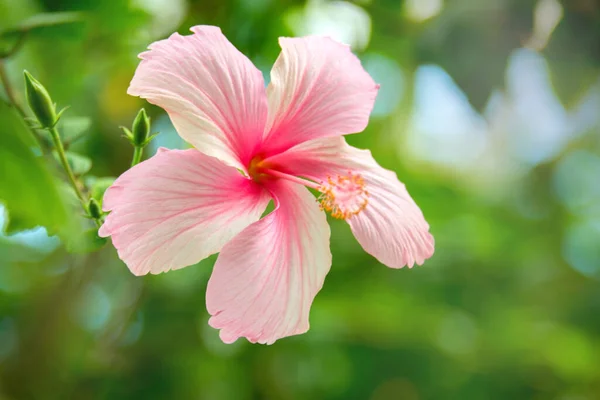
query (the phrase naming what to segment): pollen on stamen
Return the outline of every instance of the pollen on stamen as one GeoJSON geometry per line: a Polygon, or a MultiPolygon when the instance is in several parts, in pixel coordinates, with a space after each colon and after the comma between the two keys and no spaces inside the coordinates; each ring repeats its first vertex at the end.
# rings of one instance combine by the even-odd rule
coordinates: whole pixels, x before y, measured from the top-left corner
{"type": "Polygon", "coordinates": [[[365,187],[364,179],[360,174],[352,173],[350,170],[347,175],[338,175],[334,177],[329,177],[326,181],[321,183],[318,189],[322,194],[318,198],[320,204],[320,208],[330,213],[332,217],[340,219],[347,219],[358,214],[367,207],[369,194],[365,187]]]}

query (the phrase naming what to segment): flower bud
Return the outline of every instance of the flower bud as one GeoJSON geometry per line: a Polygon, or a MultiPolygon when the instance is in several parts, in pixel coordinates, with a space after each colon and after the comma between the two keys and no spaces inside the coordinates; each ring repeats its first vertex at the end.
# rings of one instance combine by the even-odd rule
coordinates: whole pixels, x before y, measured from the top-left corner
{"type": "Polygon", "coordinates": [[[146,145],[149,137],[150,131],[150,119],[147,115],[143,107],[138,113],[133,123],[131,132],[132,136],[132,141],[135,146],[142,147],[146,145]]]}
{"type": "Polygon", "coordinates": [[[94,198],[90,198],[87,208],[88,214],[91,218],[96,219],[98,219],[102,216],[102,212],[98,203],[94,198]]]}
{"type": "Polygon", "coordinates": [[[43,128],[50,128],[54,126],[58,119],[54,105],[49,94],[42,84],[32,76],[29,72],[25,70],[24,74],[27,98],[27,101],[32,111],[43,128]]]}

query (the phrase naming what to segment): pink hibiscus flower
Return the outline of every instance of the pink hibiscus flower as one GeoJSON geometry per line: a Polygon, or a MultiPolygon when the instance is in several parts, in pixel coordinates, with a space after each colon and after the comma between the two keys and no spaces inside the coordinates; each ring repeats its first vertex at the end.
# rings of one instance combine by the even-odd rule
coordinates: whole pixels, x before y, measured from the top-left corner
{"type": "Polygon", "coordinates": [[[360,132],[365,128],[379,88],[347,47],[325,37],[280,38],[282,51],[271,72],[271,82],[266,89],[261,72],[223,36],[219,28],[197,25],[189,36],[175,35],[153,44],[139,56],[142,60],[127,91],[165,109],[180,136],[196,148],[188,150],[161,150],[154,156],[120,176],[104,195],[104,211],[111,211],[98,234],[111,237],[120,257],[135,275],[155,274],[192,265],[212,254],[220,252],[208,285],[206,297],[211,326],[220,330],[220,338],[228,344],[243,336],[250,341],[270,344],[280,338],[306,332],[309,327],[309,309],[331,266],[330,231],[324,210],[347,221],[363,249],[391,268],[421,264],[433,254],[434,244],[427,222],[395,173],[381,168],[367,151],[348,146],[342,135],[360,132]],[[260,219],[271,198],[276,209],[260,219]],[[317,202],[307,187],[321,193],[317,202]]]}

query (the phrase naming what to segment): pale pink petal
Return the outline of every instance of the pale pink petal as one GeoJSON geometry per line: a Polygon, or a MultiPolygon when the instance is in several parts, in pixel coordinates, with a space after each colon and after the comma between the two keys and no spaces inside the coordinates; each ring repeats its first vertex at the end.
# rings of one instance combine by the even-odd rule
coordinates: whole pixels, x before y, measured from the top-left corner
{"type": "Polygon", "coordinates": [[[269,110],[265,144],[267,155],[273,154],[308,140],[321,137],[336,136],[360,132],[366,127],[379,87],[362,67],[360,61],[351,51],[349,47],[326,37],[310,36],[302,38],[279,38],[282,51],[271,72],[271,82],[267,90],[269,110]]]}
{"type": "Polygon", "coordinates": [[[281,154],[270,158],[266,162],[277,165],[279,169],[288,173],[309,178],[319,183],[337,175],[359,174],[364,178],[365,188],[368,192],[368,202],[364,210],[347,220],[355,236],[364,249],[390,268],[400,268],[406,265],[412,267],[415,263],[420,265],[434,253],[434,238],[429,232],[429,226],[420,210],[394,172],[385,169],[378,165],[368,150],[361,150],[348,145],[343,138],[327,138],[304,143],[281,154]]]}
{"type": "Polygon", "coordinates": [[[280,338],[306,332],[309,327],[309,309],[315,296],[322,286],[331,264],[331,254],[329,248],[330,230],[324,214],[309,191],[300,185],[279,180],[270,187],[277,201],[276,210],[244,230],[222,249],[207,287],[207,309],[212,316],[208,324],[220,330],[221,339],[228,344],[240,337],[246,337],[249,341],[270,344],[280,338]]]}
{"type": "Polygon", "coordinates": [[[245,169],[256,147],[260,145],[267,115],[267,104],[263,77],[261,72],[225,38],[218,27],[206,26],[197,26],[192,28],[193,35],[183,36],[176,33],[166,39],[151,44],[148,51],[140,54],[141,61],[128,90],[129,94],[142,97],[166,110],[179,134],[187,141],[206,154],[217,157],[230,165],[245,169]]]}
{"type": "Polygon", "coordinates": [[[217,159],[203,154],[194,149],[186,150],[162,150],[155,156],[137,165],[118,178],[105,194],[103,204],[104,211],[111,211],[99,232],[100,237],[111,236],[120,257],[135,275],[155,274],[191,265],[214,253],[220,251],[224,244],[250,224],[258,220],[270,199],[269,193],[239,173],[235,168],[227,166],[217,159]]]}

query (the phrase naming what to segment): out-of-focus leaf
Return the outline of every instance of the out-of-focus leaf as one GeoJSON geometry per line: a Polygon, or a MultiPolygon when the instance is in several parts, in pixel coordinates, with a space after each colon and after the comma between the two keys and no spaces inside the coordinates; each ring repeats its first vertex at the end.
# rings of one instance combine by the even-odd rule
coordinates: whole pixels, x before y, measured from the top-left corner
{"type": "Polygon", "coordinates": [[[491,4],[484,2],[475,2],[468,0],[459,0],[457,6],[445,8],[441,15],[431,22],[427,29],[416,40],[417,60],[420,64],[431,63],[440,65],[453,79],[464,92],[473,106],[479,111],[483,110],[493,89],[503,86],[504,72],[508,58],[514,49],[520,47],[524,39],[530,35],[533,18],[532,13],[531,0],[513,0],[491,4]]]}
{"type": "Polygon", "coordinates": [[[549,60],[550,77],[553,88],[562,104],[567,108],[575,106],[590,89],[600,79],[600,73],[597,66],[570,60],[559,61],[549,60]]]}
{"type": "Polygon", "coordinates": [[[77,116],[75,117],[62,117],[59,122],[58,129],[65,144],[71,144],[83,136],[83,135],[91,126],[92,120],[88,117],[77,116]]]}
{"type": "Polygon", "coordinates": [[[596,15],[583,7],[579,8],[566,2],[565,7],[570,8],[552,34],[550,41],[544,51],[544,55],[548,60],[553,88],[564,106],[568,108],[577,104],[588,91],[598,80],[600,76],[600,54],[598,50],[600,46],[600,24],[596,15]]]}
{"type": "Polygon", "coordinates": [[[96,251],[102,248],[107,242],[107,238],[102,238],[98,236],[98,232],[97,228],[92,228],[85,231],[81,235],[66,242],[66,247],[68,252],[81,254],[82,253],[87,253],[96,251]]]}
{"type": "MultiPolygon", "coordinates": [[[[86,173],[91,169],[92,163],[89,158],[74,152],[66,151],[66,157],[68,162],[73,172],[77,177],[86,173]]],[[[52,153],[56,159],[60,162],[59,157],[57,152],[52,153]]]]}
{"type": "Polygon", "coordinates": [[[110,187],[114,182],[116,178],[112,177],[90,177],[86,180],[86,184],[90,189],[91,197],[98,201],[101,207],[104,194],[108,187],[110,187]]]}
{"type": "Polygon", "coordinates": [[[62,231],[68,226],[68,214],[55,180],[41,158],[35,156],[31,148],[35,143],[25,124],[14,110],[5,103],[0,102],[0,119],[2,123],[0,127],[0,199],[5,205],[9,214],[9,222],[6,229],[8,233],[44,225],[51,233],[62,231]]]}
{"type": "Polygon", "coordinates": [[[35,15],[23,21],[15,27],[12,28],[1,33],[0,35],[12,35],[16,33],[24,33],[35,29],[83,21],[85,17],[85,13],[79,12],[55,12],[51,13],[43,13],[35,15]]]}

